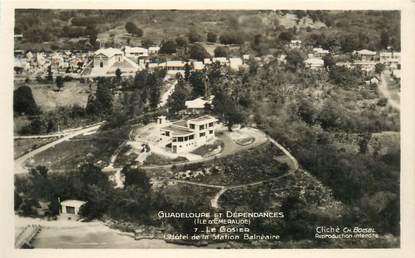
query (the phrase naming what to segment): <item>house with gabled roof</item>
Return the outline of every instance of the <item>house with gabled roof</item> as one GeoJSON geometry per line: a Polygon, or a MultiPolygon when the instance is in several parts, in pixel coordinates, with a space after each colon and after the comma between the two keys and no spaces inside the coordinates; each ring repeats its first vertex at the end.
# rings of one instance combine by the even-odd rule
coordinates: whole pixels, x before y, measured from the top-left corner
{"type": "Polygon", "coordinates": [[[377,53],[373,51],[365,49],[357,51],[353,51],[353,54],[357,56],[361,61],[373,61],[375,58],[377,53]]]}
{"type": "Polygon", "coordinates": [[[141,67],[135,62],[125,56],[123,52],[119,49],[113,48],[101,48],[95,52],[93,56],[92,69],[89,77],[111,76],[115,76],[115,70],[120,69],[123,75],[131,75],[138,71],[141,67]]]}

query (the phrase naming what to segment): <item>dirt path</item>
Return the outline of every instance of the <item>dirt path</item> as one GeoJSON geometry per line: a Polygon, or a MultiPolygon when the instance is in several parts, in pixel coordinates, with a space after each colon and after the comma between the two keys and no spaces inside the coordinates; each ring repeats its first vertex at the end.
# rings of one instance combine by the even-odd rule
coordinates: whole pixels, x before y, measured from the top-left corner
{"type": "Polygon", "coordinates": [[[162,107],[166,105],[168,99],[173,92],[177,84],[177,80],[172,83],[169,83],[169,87],[167,91],[163,93],[160,99],[160,103],[159,103],[158,107],[162,107]]]}
{"type": "Polygon", "coordinates": [[[28,171],[26,170],[24,165],[27,160],[31,158],[35,155],[44,151],[58,144],[68,140],[79,135],[81,135],[87,133],[92,133],[99,129],[103,122],[100,122],[89,127],[81,129],[64,136],[64,137],[60,138],[57,140],[42,146],[26,154],[15,160],[15,169],[14,167],[15,174],[23,173],[27,173],[28,171]]]}
{"type": "Polygon", "coordinates": [[[383,72],[381,75],[381,79],[378,85],[378,89],[381,94],[386,98],[388,99],[388,102],[393,108],[398,110],[399,112],[400,110],[400,102],[395,100],[393,97],[394,93],[391,92],[388,86],[387,80],[388,80],[386,73],[387,72],[383,72]]]}
{"type": "Polygon", "coordinates": [[[103,123],[101,122],[97,123],[95,123],[90,125],[74,128],[67,129],[63,130],[59,133],[48,134],[38,135],[28,135],[14,136],[14,139],[35,139],[46,138],[59,137],[69,135],[82,129],[91,127],[98,124],[103,123]]]}

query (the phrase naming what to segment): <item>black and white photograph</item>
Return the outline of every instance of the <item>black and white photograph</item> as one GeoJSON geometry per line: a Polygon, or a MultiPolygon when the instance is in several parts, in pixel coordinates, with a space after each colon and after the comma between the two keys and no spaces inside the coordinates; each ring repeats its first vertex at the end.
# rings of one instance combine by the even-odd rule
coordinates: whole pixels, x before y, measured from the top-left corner
{"type": "Polygon", "coordinates": [[[401,71],[407,69],[400,60],[406,55],[401,49],[401,10],[293,9],[215,9],[140,9],[107,9],[82,9],[74,8],[15,8],[13,15],[13,70],[12,94],[14,171],[6,171],[13,175],[13,198],[14,236],[14,249],[380,249],[399,249],[401,245],[401,133],[401,71]]]}

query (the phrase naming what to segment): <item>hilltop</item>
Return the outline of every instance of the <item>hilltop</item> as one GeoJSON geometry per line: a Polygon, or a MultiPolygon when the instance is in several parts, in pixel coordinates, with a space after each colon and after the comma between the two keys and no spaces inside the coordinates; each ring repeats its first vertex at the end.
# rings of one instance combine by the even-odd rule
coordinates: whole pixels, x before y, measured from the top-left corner
{"type": "Polygon", "coordinates": [[[93,48],[89,43],[99,39],[101,43],[107,46],[158,44],[163,40],[172,39],[179,37],[187,37],[189,33],[193,32],[199,36],[196,41],[207,42],[207,32],[215,33],[218,37],[226,33],[234,33],[239,35],[243,42],[253,42],[259,35],[271,43],[268,48],[278,43],[280,34],[287,31],[293,34],[295,38],[303,40],[312,40],[311,34],[323,34],[330,39],[335,38],[340,40],[346,37],[355,36],[369,48],[378,48],[378,42],[381,37],[379,31],[388,33],[395,50],[400,48],[399,12],[341,11],[303,11],[299,10],[285,11],[261,10],[49,10],[21,9],[16,11],[15,34],[23,34],[23,40],[16,42],[16,49],[30,50],[38,48],[48,50],[72,48],[72,49],[93,48]],[[125,28],[126,22],[132,22],[143,31],[143,35],[138,37],[128,34],[125,28]]]}

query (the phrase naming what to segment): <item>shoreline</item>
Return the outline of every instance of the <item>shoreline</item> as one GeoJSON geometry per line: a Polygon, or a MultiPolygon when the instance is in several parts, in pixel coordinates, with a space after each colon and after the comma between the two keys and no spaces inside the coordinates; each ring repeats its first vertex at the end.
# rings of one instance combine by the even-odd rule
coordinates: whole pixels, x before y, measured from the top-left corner
{"type": "Polygon", "coordinates": [[[72,248],[156,248],[162,249],[169,248],[197,248],[192,246],[185,246],[167,242],[163,239],[155,238],[149,239],[145,238],[136,240],[134,233],[124,232],[110,227],[102,221],[96,220],[90,222],[68,221],[63,220],[49,221],[38,218],[22,217],[15,215],[15,234],[18,234],[22,228],[29,224],[36,224],[41,226],[41,231],[33,241],[32,246],[36,249],[59,248],[61,249],[72,248]]]}

